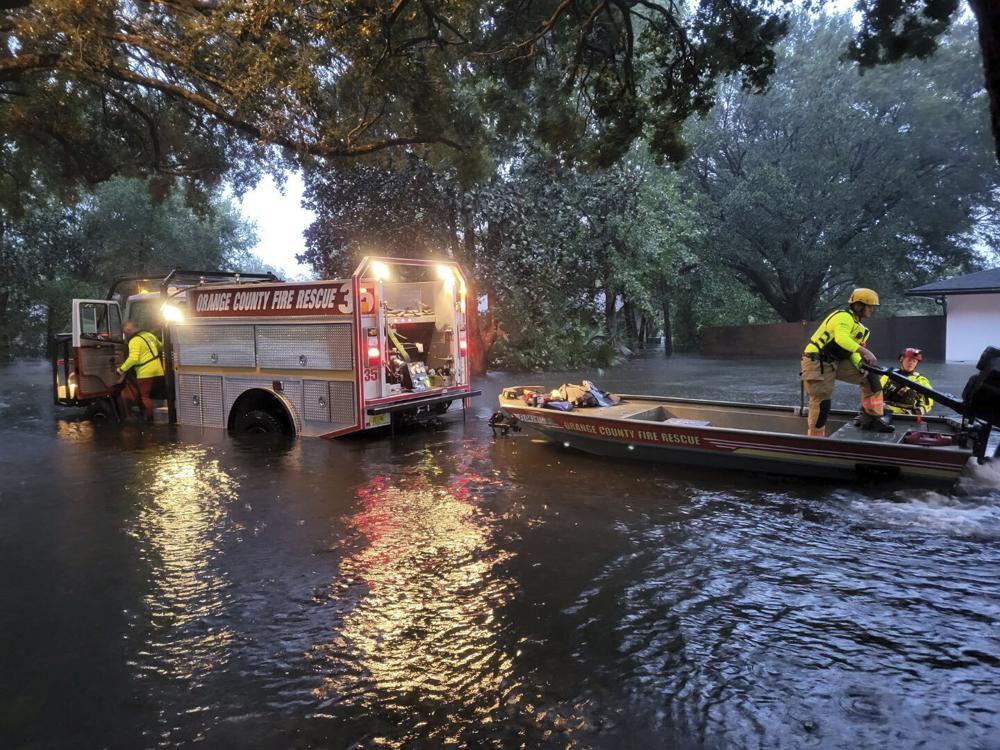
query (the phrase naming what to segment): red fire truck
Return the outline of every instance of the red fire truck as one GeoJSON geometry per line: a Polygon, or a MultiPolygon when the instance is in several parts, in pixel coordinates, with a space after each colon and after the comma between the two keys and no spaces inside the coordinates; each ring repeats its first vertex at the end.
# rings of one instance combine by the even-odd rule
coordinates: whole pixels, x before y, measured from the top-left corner
{"type": "Polygon", "coordinates": [[[465,405],[480,392],[472,390],[470,378],[468,284],[460,267],[455,262],[366,257],[349,279],[285,283],[272,276],[175,271],[159,281],[159,291],[141,291],[125,298],[124,317],[113,286],[107,300],[73,300],[72,332],[56,338],[53,365],[56,404],[88,407],[93,416],[113,415],[116,367],[126,356],[121,327],[123,317],[163,335],[167,399],[159,410],[170,422],[253,432],[271,432],[332,437],[388,425],[395,419],[444,413],[455,400],[465,405]]]}

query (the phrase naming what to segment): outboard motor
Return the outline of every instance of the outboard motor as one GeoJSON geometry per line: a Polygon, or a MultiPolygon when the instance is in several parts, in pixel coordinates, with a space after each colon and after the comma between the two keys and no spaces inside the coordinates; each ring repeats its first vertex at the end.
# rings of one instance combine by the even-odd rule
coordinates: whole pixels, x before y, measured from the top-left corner
{"type": "Polygon", "coordinates": [[[979,373],[970,377],[963,391],[962,397],[963,415],[980,419],[1000,429],[1000,349],[993,347],[987,347],[982,354],[976,366],[979,373]]]}
{"type": "MultiPolygon", "coordinates": [[[[882,367],[862,363],[862,367],[869,372],[876,372],[932,398],[963,416],[963,425],[958,437],[961,445],[971,440],[974,455],[981,463],[984,459],[992,428],[1000,429],[1000,349],[987,346],[976,365],[979,373],[971,377],[964,388],[961,401],[954,396],[940,392],[911,380],[901,373],[882,367]]],[[[995,455],[1000,458],[1000,444],[995,455]]]]}

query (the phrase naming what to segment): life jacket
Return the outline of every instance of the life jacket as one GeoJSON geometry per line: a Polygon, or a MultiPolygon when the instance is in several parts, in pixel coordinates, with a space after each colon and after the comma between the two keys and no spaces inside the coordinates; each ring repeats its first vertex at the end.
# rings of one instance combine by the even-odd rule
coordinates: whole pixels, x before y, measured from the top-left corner
{"type": "MultiPolygon", "coordinates": [[[[906,408],[914,408],[918,406],[920,399],[920,394],[904,385],[890,378],[883,387],[884,398],[886,402],[891,403],[906,408]]],[[[917,373],[905,373],[899,368],[893,368],[892,372],[900,373],[909,378],[913,377],[917,373]]]]}
{"type": "Polygon", "coordinates": [[[135,338],[141,339],[147,355],[132,368],[135,376],[142,378],[164,376],[164,371],[162,360],[162,349],[158,338],[153,334],[147,331],[141,331],[135,334],[135,338]]]}
{"type": "MultiPolygon", "coordinates": [[[[885,405],[897,413],[926,414],[933,405],[933,401],[930,397],[920,393],[904,384],[898,383],[887,376],[882,376],[882,383],[885,405]]],[[[919,384],[929,386],[929,381],[917,372],[906,373],[900,368],[893,368],[893,372],[899,373],[919,384]]]]}
{"type": "Polygon", "coordinates": [[[866,344],[870,335],[870,330],[854,318],[854,314],[848,309],[839,309],[829,314],[816,330],[805,348],[805,354],[818,354],[821,361],[833,362],[850,358],[853,353],[840,346],[836,341],[833,320],[837,316],[843,314],[850,316],[852,327],[850,335],[862,345],[866,344]]]}

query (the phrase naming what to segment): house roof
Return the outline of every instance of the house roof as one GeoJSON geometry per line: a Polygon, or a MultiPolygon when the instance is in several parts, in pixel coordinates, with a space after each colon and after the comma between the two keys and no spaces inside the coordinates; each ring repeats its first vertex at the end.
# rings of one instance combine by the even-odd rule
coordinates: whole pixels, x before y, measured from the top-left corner
{"type": "Polygon", "coordinates": [[[918,296],[937,297],[949,295],[970,294],[1000,293],[1000,268],[994,268],[930,283],[906,291],[906,296],[918,296]]]}

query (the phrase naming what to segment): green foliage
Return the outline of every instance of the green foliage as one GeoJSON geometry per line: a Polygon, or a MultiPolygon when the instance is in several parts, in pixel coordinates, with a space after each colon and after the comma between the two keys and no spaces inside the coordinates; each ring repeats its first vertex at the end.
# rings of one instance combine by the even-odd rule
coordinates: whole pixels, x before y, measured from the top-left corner
{"type": "MultiPolygon", "coordinates": [[[[565,311],[560,315],[540,315],[529,321],[514,314],[502,315],[505,320],[504,333],[491,353],[492,365],[501,369],[515,371],[540,371],[563,370],[592,366],[608,366],[622,361],[622,353],[601,329],[594,316],[578,311],[565,311]]],[[[513,303],[511,310],[523,311],[513,303]]]]}
{"type": "Polygon", "coordinates": [[[256,237],[232,205],[220,199],[211,201],[204,213],[194,213],[176,189],[155,203],[145,182],[135,179],[115,179],[102,184],[78,202],[64,206],[57,196],[28,206],[16,217],[3,222],[0,240],[0,356],[42,353],[49,336],[68,328],[71,298],[104,297],[114,276],[163,273],[175,267],[200,268],[234,268],[246,261],[256,237]]]}
{"type": "Polygon", "coordinates": [[[516,4],[482,0],[403,0],[391,3],[362,0],[153,2],[41,0],[2,12],[5,55],[0,80],[7,90],[6,128],[20,139],[56,148],[77,177],[89,182],[118,174],[182,176],[211,185],[224,165],[266,158],[269,143],[307,164],[415,148],[431,164],[448,166],[464,177],[483,176],[488,136],[495,124],[535,138],[558,153],[599,166],[611,166],[649,127],[656,152],[676,160],[683,156],[679,130],[687,116],[710,107],[716,78],[737,72],[749,87],[761,89],[773,67],[773,45],[785,31],[780,2],[700,0],[692,13],[673,4],[547,0],[516,4]],[[519,117],[525,102],[536,108],[536,117],[519,117]],[[30,122],[45,123],[32,134],[30,122]]]}
{"type": "Polygon", "coordinates": [[[995,172],[986,131],[985,101],[975,74],[978,64],[971,28],[959,27],[932,59],[872,70],[861,76],[849,65],[836,63],[848,21],[834,17],[812,21],[802,16],[782,49],[782,59],[766,97],[752,97],[731,85],[708,119],[690,128],[696,151],[684,171],[704,197],[706,239],[698,253],[707,265],[726,267],[788,322],[812,318],[821,308],[841,302],[850,287],[865,284],[890,296],[949,271],[960,273],[972,269],[976,259],[972,232],[983,217],[998,216],[995,172]]]}
{"type": "Polygon", "coordinates": [[[127,274],[161,274],[173,268],[225,268],[234,255],[256,242],[254,234],[231,204],[217,199],[211,205],[211,213],[199,215],[186,205],[179,191],[172,191],[158,203],[154,202],[146,185],[137,179],[119,179],[102,184],[82,203],[79,226],[81,243],[93,258],[91,266],[98,279],[127,274]]]}
{"type": "Polygon", "coordinates": [[[338,169],[307,174],[306,204],[318,217],[305,233],[307,249],[299,258],[300,262],[311,264],[320,276],[335,278],[349,275],[364,254],[394,257],[433,257],[453,254],[460,208],[456,190],[447,178],[454,175],[435,173],[427,163],[410,154],[385,167],[365,164],[356,164],[338,169]]]}

